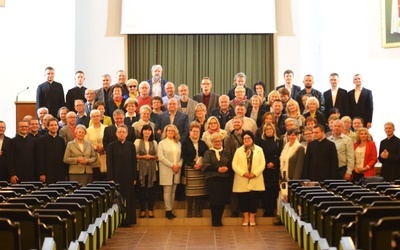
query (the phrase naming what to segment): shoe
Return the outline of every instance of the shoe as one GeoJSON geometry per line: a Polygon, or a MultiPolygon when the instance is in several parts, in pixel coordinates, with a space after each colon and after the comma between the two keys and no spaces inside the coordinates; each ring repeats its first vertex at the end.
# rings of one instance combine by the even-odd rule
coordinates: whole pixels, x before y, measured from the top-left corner
{"type": "Polygon", "coordinates": [[[249,222],[244,222],[243,221],[242,226],[247,227],[249,224],[249,222]]]}
{"type": "Polygon", "coordinates": [[[154,217],[153,211],[149,210],[149,216],[147,217],[151,218],[155,218],[154,217]]]}
{"type": "Polygon", "coordinates": [[[172,212],[173,211],[170,211],[173,218],[177,218],[176,217],[172,212]]]}
{"type": "Polygon", "coordinates": [[[251,225],[249,226],[253,226],[251,227],[256,226],[256,222],[250,222],[249,224],[251,225]]]}
{"type": "Polygon", "coordinates": [[[231,217],[234,218],[235,218],[239,217],[239,213],[236,211],[235,211],[231,213],[231,217]]]}
{"type": "Polygon", "coordinates": [[[139,218],[145,218],[145,212],[143,211],[141,211],[139,218]]]}
{"type": "Polygon", "coordinates": [[[166,211],[166,218],[170,220],[172,220],[174,218],[172,212],[170,211],[166,211]]]}
{"type": "Polygon", "coordinates": [[[274,219],[274,223],[273,221],[274,225],[283,225],[282,221],[281,221],[280,217],[275,217],[274,219]]]}

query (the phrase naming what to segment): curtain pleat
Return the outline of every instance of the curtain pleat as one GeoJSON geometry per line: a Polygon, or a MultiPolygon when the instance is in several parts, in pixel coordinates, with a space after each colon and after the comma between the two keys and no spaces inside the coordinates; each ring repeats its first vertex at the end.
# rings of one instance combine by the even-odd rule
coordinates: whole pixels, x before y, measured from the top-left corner
{"type": "Polygon", "coordinates": [[[191,96],[201,92],[200,84],[201,80],[204,76],[210,77],[213,83],[213,92],[217,94],[226,94],[233,85],[233,78],[236,73],[243,72],[247,75],[247,86],[253,88],[254,83],[260,80],[266,83],[267,87],[267,93],[274,88],[274,83],[273,34],[250,34],[230,35],[225,34],[223,35],[128,35],[128,74],[129,78],[136,78],[139,82],[151,78],[151,66],[155,64],[161,64],[163,67],[163,79],[167,79],[175,84],[176,88],[181,84],[188,84],[191,96]]]}

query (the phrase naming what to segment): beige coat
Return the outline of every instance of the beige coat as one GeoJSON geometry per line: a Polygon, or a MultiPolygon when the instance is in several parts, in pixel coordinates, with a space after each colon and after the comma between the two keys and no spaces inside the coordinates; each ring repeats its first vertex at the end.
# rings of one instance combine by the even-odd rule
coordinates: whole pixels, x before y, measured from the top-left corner
{"type": "Polygon", "coordinates": [[[232,163],[232,168],[235,173],[233,187],[233,192],[240,193],[248,192],[253,191],[264,191],[265,189],[264,181],[263,176],[263,171],[266,165],[263,151],[260,146],[255,145],[254,148],[253,158],[252,162],[251,173],[255,173],[256,177],[252,179],[248,179],[242,176],[247,172],[248,172],[246,156],[244,150],[244,146],[239,147],[236,151],[232,163]]]}
{"type": "Polygon", "coordinates": [[[95,152],[90,142],[86,141],[84,141],[84,143],[83,152],[80,148],[76,140],[70,141],[67,145],[64,156],[64,163],[69,164],[69,174],[82,174],[86,173],[88,174],[92,174],[92,166],[91,166],[97,159],[95,152]],[[84,165],[77,163],[77,159],[82,156],[88,159],[88,165],[84,165]]]}

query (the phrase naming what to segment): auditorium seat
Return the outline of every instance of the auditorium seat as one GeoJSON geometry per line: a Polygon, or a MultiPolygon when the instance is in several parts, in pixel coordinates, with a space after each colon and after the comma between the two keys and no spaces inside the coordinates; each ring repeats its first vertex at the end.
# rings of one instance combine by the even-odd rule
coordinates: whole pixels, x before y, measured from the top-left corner
{"type": "Polygon", "coordinates": [[[0,209],[24,209],[28,210],[33,211],[33,210],[32,206],[28,206],[27,204],[23,203],[0,203],[0,209]]]}
{"type": "Polygon", "coordinates": [[[317,229],[317,224],[319,220],[320,222],[322,211],[328,209],[329,207],[346,206],[354,206],[354,203],[350,201],[324,201],[322,202],[314,205],[314,214],[312,215],[310,215],[310,222],[313,226],[313,227],[317,229]]]}
{"type": "Polygon", "coordinates": [[[0,181],[0,188],[1,188],[5,187],[10,186],[10,185],[11,184],[6,181],[0,181]]]}
{"type": "Polygon", "coordinates": [[[358,185],[351,186],[345,185],[343,186],[339,186],[335,187],[332,191],[335,193],[336,193],[340,194],[343,190],[349,189],[347,190],[356,189],[362,189],[362,187],[358,185]]]}
{"type": "Polygon", "coordinates": [[[5,191],[14,191],[18,196],[20,195],[30,193],[28,192],[30,191],[25,188],[21,187],[17,187],[7,186],[9,187],[5,187],[1,188],[0,192],[5,191]]]}
{"type": "Polygon", "coordinates": [[[364,188],[360,188],[362,187],[357,186],[357,188],[350,187],[347,189],[345,189],[340,192],[339,191],[339,195],[344,196],[342,197],[347,197],[351,194],[355,192],[368,192],[371,190],[364,188]]]}
{"type": "Polygon", "coordinates": [[[317,222],[317,229],[323,237],[328,238],[330,238],[331,232],[331,221],[332,217],[336,216],[342,213],[355,213],[363,210],[363,208],[359,206],[332,206],[321,212],[321,216],[317,222]]]}
{"type": "Polygon", "coordinates": [[[361,212],[357,214],[356,232],[355,243],[357,248],[364,249],[369,249],[369,239],[367,236],[369,232],[370,224],[372,222],[376,222],[384,216],[386,217],[391,216],[400,216],[400,209],[397,207],[367,207],[361,212]]]}
{"type": "Polygon", "coordinates": [[[66,195],[68,192],[68,190],[63,187],[45,187],[41,189],[40,190],[40,191],[44,191],[49,190],[56,191],[60,194],[58,195],[66,195]]]}
{"type": "Polygon", "coordinates": [[[387,189],[392,188],[399,188],[400,190],[400,186],[398,185],[386,184],[382,184],[384,185],[379,185],[373,188],[372,190],[377,192],[381,192],[381,193],[387,189]]]}
{"type": "Polygon", "coordinates": [[[400,192],[400,188],[388,188],[383,191],[380,192],[384,195],[392,195],[397,193],[400,192]]]}
{"type": "Polygon", "coordinates": [[[61,196],[62,196],[62,194],[55,190],[48,190],[41,188],[43,189],[41,189],[37,191],[34,191],[30,194],[35,194],[42,195],[40,194],[46,195],[53,199],[55,199],[61,196]]]}
{"type": "Polygon", "coordinates": [[[29,191],[29,193],[33,191],[38,189],[38,187],[33,184],[24,184],[20,183],[22,184],[12,184],[11,187],[20,187],[24,188],[29,191]]]}
{"type": "Polygon", "coordinates": [[[12,222],[10,219],[6,218],[0,218],[0,249],[5,250],[10,250],[21,249],[21,237],[20,226],[19,222],[12,222]]]}
{"type": "Polygon", "coordinates": [[[39,208],[45,204],[43,201],[41,201],[34,197],[19,197],[15,198],[11,198],[7,200],[7,203],[22,203],[32,207],[34,209],[39,208]]]}
{"type": "Polygon", "coordinates": [[[70,239],[68,239],[68,233],[67,235],[68,227],[67,220],[59,217],[60,216],[54,215],[46,215],[34,213],[38,215],[39,215],[40,222],[52,227],[53,229],[53,237],[55,242],[58,249],[65,249],[68,247],[70,239]]]}
{"type": "Polygon", "coordinates": [[[70,183],[52,183],[54,184],[49,184],[48,187],[51,188],[56,188],[60,187],[66,189],[68,193],[72,192],[76,189],[74,184],[70,183]]]}
{"type": "Polygon", "coordinates": [[[40,181],[22,181],[21,184],[31,184],[35,186],[36,186],[37,190],[38,189],[45,187],[45,185],[40,181]]]}
{"type": "Polygon", "coordinates": [[[45,194],[38,194],[36,193],[34,194],[30,193],[32,194],[22,195],[21,198],[29,198],[29,197],[38,199],[38,200],[43,202],[44,203],[50,202],[53,201],[52,198],[45,194]]]}
{"type": "Polygon", "coordinates": [[[11,190],[0,190],[0,195],[1,195],[6,198],[12,198],[17,197],[21,194],[19,194],[15,191],[11,190]]]}
{"type": "Polygon", "coordinates": [[[366,196],[355,200],[355,203],[361,206],[365,207],[372,203],[376,201],[390,201],[393,199],[389,196],[366,196]]]}
{"type": "Polygon", "coordinates": [[[36,209],[34,213],[40,215],[38,216],[47,215],[54,215],[66,220],[67,222],[67,235],[68,241],[78,240],[77,239],[78,235],[77,230],[77,224],[76,213],[74,212],[70,212],[69,210],[65,209],[36,209]]]}
{"type": "Polygon", "coordinates": [[[60,198],[56,199],[55,203],[76,203],[80,205],[84,208],[85,214],[85,227],[83,228],[87,228],[89,226],[88,225],[93,223],[95,219],[92,214],[93,214],[93,202],[86,199],[87,198],[69,197],[58,197],[60,198]]]}
{"type": "MultiPolygon", "coordinates": [[[[338,196],[315,196],[317,197],[313,197],[307,201],[307,209],[305,218],[306,218],[305,222],[309,222],[310,219],[309,219],[314,213],[314,204],[318,204],[322,202],[333,201],[344,201],[342,197],[338,196]]],[[[303,219],[303,216],[302,217],[303,219]]]]}
{"type": "Polygon", "coordinates": [[[80,182],[74,181],[57,181],[56,184],[66,184],[64,183],[69,184],[70,184],[75,188],[73,189],[77,189],[81,188],[81,184],[78,183],[80,182]]]}
{"type": "Polygon", "coordinates": [[[380,182],[373,182],[367,183],[363,186],[371,190],[375,188],[380,185],[388,185],[392,184],[389,182],[384,181],[380,182]]]}
{"type": "Polygon", "coordinates": [[[50,202],[43,208],[46,209],[66,209],[70,211],[71,213],[75,213],[76,217],[76,231],[77,235],[79,235],[81,231],[85,231],[88,225],[86,225],[86,220],[85,207],[80,205],[77,203],[61,203],[50,202]]]}
{"type": "Polygon", "coordinates": [[[353,183],[344,181],[345,182],[339,181],[341,182],[333,182],[329,183],[326,187],[326,189],[330,191],[333,190],[339,186],[356,186],[353,183]]]}
{"type": "MultiPolygon", "coordinates": [[[[343,231],[343,227],[348,225],[356,220],[356,216],[357,214],[356,212],[353,212],[349,213],[340,213],[335,216],[331,216],[330,221],[330,228],[327,228],[325,232],[325,236],[327,240],[330,245],[335,247],[339,247],[341,238],[344,237],[343,231]]],[[[355,237],[355,231],[352,236],[355,237]]]]}
{"type": "Polygon", "coordinates": [[[19,222],[21,230],[21,243],[22,249],[40,249],[41,247],[39,222],[39,216],[32,214],[29,210],[23,209],[0,209],[0,217],[7,218],[13,222],[19,222]]]}
{"type": "Polygon", "coordinates": [[[370,223],[369,238],[369,249],[390,249],[392,245],[391,243],[392,237],[392,233],[398,231],[400,231],[400,217],[396,216],[398,217],[386,217],[379,219],[379,221],[370,223]]]}

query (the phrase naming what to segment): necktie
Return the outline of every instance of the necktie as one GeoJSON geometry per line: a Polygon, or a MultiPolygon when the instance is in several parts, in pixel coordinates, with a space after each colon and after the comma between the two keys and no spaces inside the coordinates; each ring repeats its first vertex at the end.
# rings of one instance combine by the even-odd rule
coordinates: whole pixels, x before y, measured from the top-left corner
{"type": "Polygon", "coordinates": [[[88,106],[88,112],[90,115],[91,109],[91,103],[89,101],[88,106]]]}

